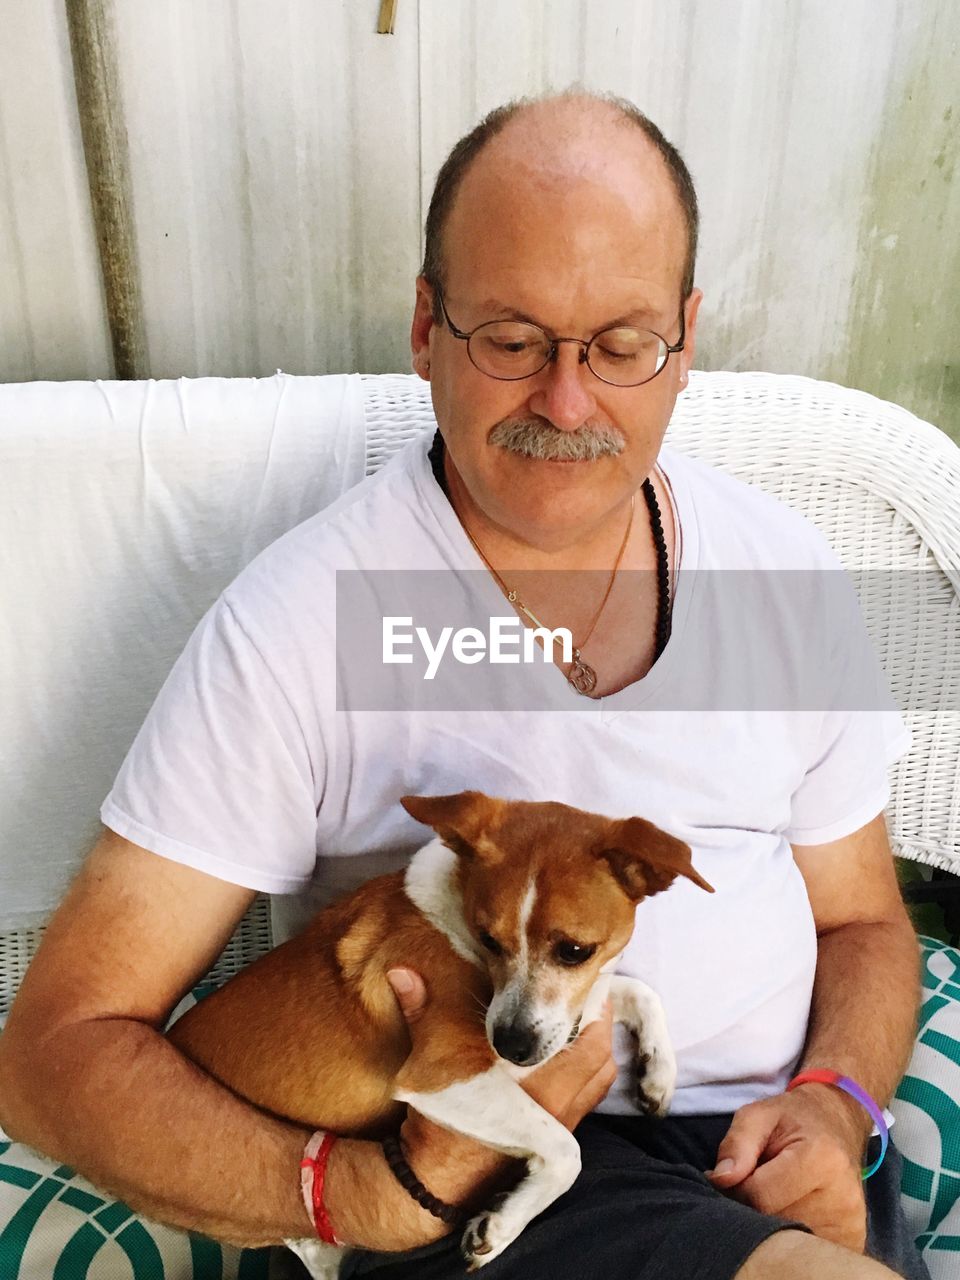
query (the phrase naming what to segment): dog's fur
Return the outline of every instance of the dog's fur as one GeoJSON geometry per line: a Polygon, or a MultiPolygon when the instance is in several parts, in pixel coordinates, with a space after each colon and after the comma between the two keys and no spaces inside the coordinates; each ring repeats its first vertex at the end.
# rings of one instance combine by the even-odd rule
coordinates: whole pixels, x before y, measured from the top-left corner
{"type": "MultiPolygon", "coordinates": [[[[611,974],[631,935],[637,902],[666,888],[680,874],[713,891],[691,866],[689,847],[638,817],[618,822],[555,803],[506,802],[466,791],[454,796],[403,798],[405,809],[439,836],[417,852],[406,871],[377,878],[320,913],[303,933],[265,956],[182,1017],[169,1036],[182,1051],[236,1093],[275,1115],[343,1135],[376,1137],[397,1130],[407,1104],[438,1123],[528,1162],[527,1176],[495,1208],[471,1220],[463,1236],[463,1255],[476,1268],[501,1253],[529,1221],[571,1185],[580,1169],[579,1148],[571,1134],[524,1093],[517,1080],[561,1049],[601,1010],[605,998],[638,1038],[638,1099],[643,1111],[664,1112],[672,1095],[675,1067],[660,1003],[642,983],[611,974]],[[414,968],[424,977],[429,1001],[418,1026],[416,1052],[385,974],[396,966],[414,968]]],[[[335,1276],[340,1252],[313,1240],[288,1242],[316,1277],[335,1276]]]]}

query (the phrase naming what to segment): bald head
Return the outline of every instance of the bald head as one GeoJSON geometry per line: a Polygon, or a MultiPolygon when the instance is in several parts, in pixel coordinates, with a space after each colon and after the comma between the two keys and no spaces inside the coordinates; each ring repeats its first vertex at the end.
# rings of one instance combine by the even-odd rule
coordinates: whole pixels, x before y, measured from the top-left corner
{"type": "Polygon", "coordinates": [[[675,259],[679,300],[686,300],[692,289],[698,227],[697,201],[690,175],[680,155],[663,136],[659,129],[630,103],[618,98],[570,92],[533,101],[519,100],[494,110],[456,145],[439,172],[427,218],[423,275],[434,288],[445,287],[451,226],[466,204],[481,199],[494,200],[498,191],[516,196],[568,192],[575,187],[621,199],[628,210],[643,204],[660,222],[666,248],[675,259]]]}

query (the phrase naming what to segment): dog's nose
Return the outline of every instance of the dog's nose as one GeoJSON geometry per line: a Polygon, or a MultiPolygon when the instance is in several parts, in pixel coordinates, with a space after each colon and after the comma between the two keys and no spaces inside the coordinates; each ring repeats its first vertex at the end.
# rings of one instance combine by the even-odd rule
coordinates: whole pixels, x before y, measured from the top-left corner
{"type": "Polygon", "coordinates": [[[520,1024],[497,1025],[494,1031],[493,1046],[501,1057],[518,1065],[529,1065],[533,1060],[537,1042],[534,1032],[520,1024]]]}

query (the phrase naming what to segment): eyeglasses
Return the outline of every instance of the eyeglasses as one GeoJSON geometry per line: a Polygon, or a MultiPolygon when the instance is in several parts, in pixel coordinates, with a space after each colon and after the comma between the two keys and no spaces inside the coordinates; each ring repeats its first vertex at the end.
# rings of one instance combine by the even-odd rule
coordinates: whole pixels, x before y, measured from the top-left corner
{"type": "Polygon", "coordinates": [[[579,362],[585,363],[594,375],[607,384],[622,387],[640,386],[650,381],[666,366],[669,355],[683,351],[685,340],[685,316],[680,310],[680,340],[673,346],[654,331],[615,325],[596,334],[589,340],[552,337],[538,325],[522,321],[500,320],[485,322],[469,332],[463,332],[453,324],[447,312],[441,290],[437,286],[436,294],[444,320],[453,337],[467,342],[467,354],[478,371],[499,380],[520,380],[535,375],[557,357],[560,344],[568,342],[580,345],[579,362]]]}

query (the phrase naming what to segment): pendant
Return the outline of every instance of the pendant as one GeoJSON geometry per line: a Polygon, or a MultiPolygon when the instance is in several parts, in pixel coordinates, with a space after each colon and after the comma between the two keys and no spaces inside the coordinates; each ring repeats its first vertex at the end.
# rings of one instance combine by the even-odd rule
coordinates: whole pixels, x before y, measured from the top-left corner
{"type": "Polygon", "coordinates": [[[595,670],[588,664],[582,661],[579,649],[575,649],[573,655],[573,661],[567,676],[568,681],[575,690],[582,695],[590,695],[597,685],[597,676],[595,670]]]}

